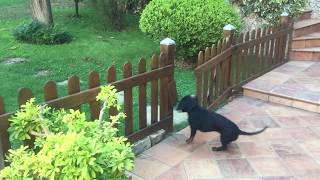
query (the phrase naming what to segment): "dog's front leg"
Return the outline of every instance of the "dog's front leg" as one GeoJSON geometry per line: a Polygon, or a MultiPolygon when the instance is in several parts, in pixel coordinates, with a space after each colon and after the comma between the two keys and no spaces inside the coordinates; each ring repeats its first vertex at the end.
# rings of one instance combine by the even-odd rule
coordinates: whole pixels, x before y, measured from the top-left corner
{"type": "Polygon", "coordinates": [[[196,129],[191,127],[191,133],[189,139],[186,140],[187,145],[188,144],[192,143],[193,140],[196,134],[196,129]]]}

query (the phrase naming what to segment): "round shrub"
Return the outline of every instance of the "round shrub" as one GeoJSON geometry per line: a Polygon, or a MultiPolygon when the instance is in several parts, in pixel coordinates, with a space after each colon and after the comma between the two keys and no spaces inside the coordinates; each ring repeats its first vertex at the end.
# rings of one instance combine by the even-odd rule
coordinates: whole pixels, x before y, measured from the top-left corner
{"type": "Polygon", "coordinates": [[[199,50],[214,43],[222,37],[223,27],[228,24],[231,24],[239,28],[241,24],[240,17],[236,14],[231,5],[225,0],[152,0],[146,7],[143,12],[140,21],[140,29],[144,32],[149,35],[155,40],[159,41],[166,37],[170,37],[176,41],[178,56],[185,58],[193,57],[197,54],[199,50]]]}
{"type": "Polygon", "coordinates": [[[23,24],[19,26],[15,29],[13,31],[13,36],[14,36],[16,40],[29,43],[38,44],[61,44],[70,42],[72,40],[72,36],[67,32],[63,30],[57,26],[46,26],[36,21],[31,21],[33,22],[23,24]]]}

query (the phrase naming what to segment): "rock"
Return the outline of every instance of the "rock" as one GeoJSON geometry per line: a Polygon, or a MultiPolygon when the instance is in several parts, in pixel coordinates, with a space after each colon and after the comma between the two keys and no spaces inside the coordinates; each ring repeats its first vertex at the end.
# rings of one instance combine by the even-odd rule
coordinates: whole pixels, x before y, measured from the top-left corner
{"type": "Polygon", "coordinates": [[[67,86],[68,82],[68,80],[63,80],[65,81],[61,81],[57,82],[57,85],[60,86],[67,86]]]}
{"type": "Polygon", "coordinates": [[[124,91],[119,91],[121,92],[117,92],[117,101],[119,105],[123,105],[124,103],[124,91]]]}
{"type": "MultiPolygon", "coordinates": [[[[63,80],[65,81],[59,81],[58,80],[57,85],[62,86],[67,86],[68,84],[68,80],[63,80]]],[[[80,80],[80,84],[81,84],[84,82],[80,80]]]]}
{"type": "Polygon", "coordinates": [[[153,134],[148,137],[150,137],[151,145],[152,146],[156,145],[158,143],[163,140],[165,134],[165,130],[162,129],[153,134]]]}
{"type": "Polygon", "coordinates": [[[39,77],[40,76],[48,76],[50,73],[50,71],[46,70],[41,70],[43,71],[39,71],[35,76],[39,77]]]}
{"type": "Polygon", "coordinates": [[[151,141],[149,136],[139,141],[134,144],[133,143],[132,149],[135,155],[141,154],[141,153],[150,148],[151,148],[151,141]]]}
{"type": "MultiPolygon", "coordinates": [[[[173,113],[173,121],[174,125],[181,124],[183,122],[187,122],[188,117],[187,113],[182,112],[174,110],[173,113]]],[[[151,106],[147,106],[147,124],[150,125],[151,125],[151,106]]],[[[158,121],[160,118],[160,106],[158,106],[158,121]]]]}
{"type": "Polygon", "coordinates": [[[27,61],[27,59],[22,57],[17,57],[15,58],[10,58],[2,62],[2,64],[9,65],[15,64],[22,63],[26,61],[27,61]]]}

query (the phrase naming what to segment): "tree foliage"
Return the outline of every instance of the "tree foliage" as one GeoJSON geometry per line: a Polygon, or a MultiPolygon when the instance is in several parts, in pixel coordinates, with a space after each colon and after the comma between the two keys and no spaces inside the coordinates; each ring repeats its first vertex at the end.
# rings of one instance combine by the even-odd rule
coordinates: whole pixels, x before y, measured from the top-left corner
{"type": "Polygon", "coordinates": [[[271,23],[279,22],[278,21],[281,14],[281,13],[286,12],[293,16],[295,16],[301,12],[305,7],[307,3],[307,0],[229,0],[233,3],[239,4],[242,11],[245,15],[248,15],[253,13],[266,20],[271,23]]]}

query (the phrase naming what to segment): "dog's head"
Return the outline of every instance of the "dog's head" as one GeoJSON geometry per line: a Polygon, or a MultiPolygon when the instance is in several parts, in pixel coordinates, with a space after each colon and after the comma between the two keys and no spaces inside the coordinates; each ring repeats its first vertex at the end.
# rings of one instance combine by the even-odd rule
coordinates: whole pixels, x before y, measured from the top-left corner
{"type": "Polygon", "coordinates": [[[188,112],[194,108],[194,107],[198,106],[198,101],[196,96],[192,96],[188,95],[188,96],[183,97],[181,101],[180,101],[178,105],[177,110],[181,110],[183,112],[188,112]]]}

